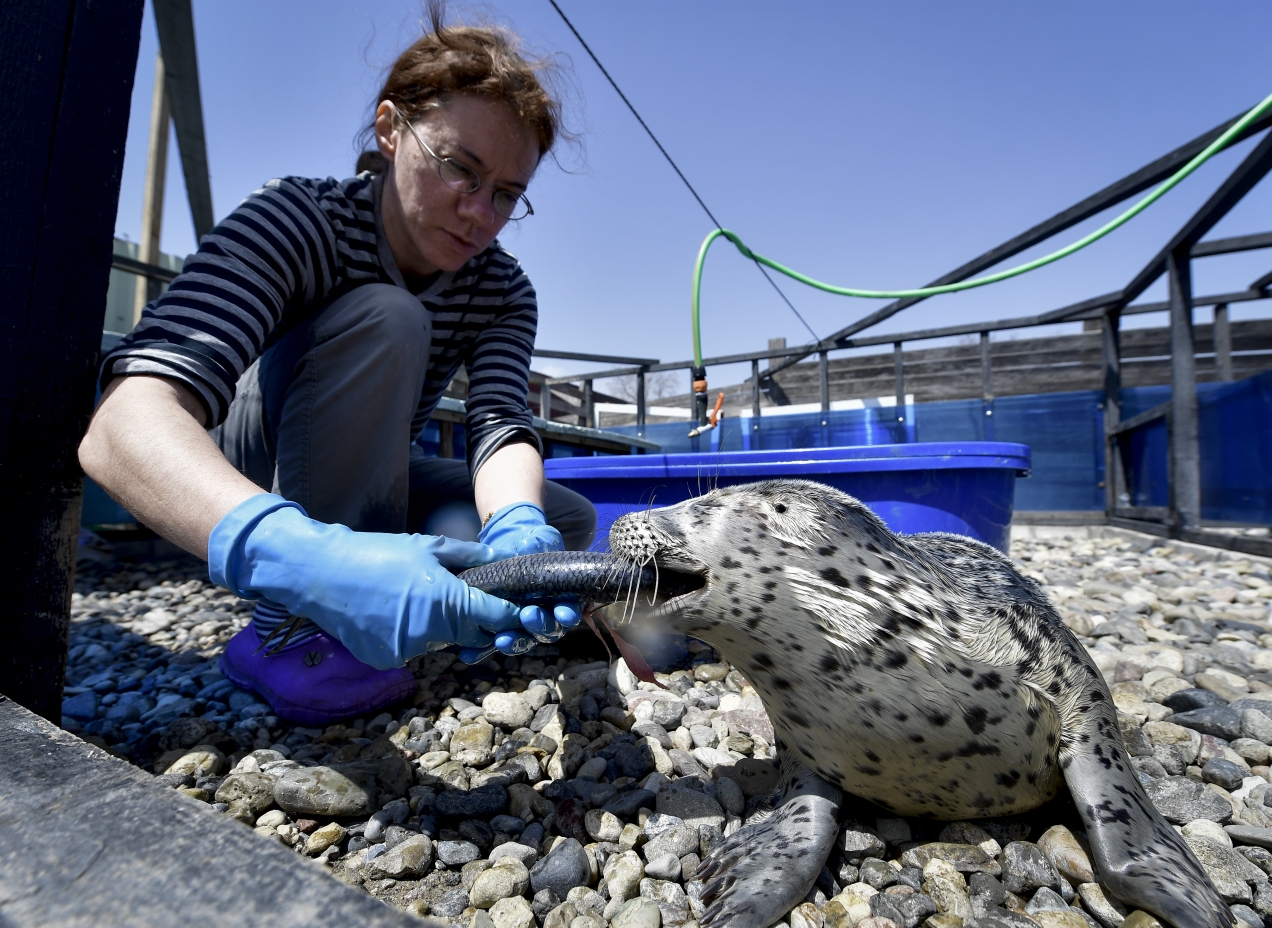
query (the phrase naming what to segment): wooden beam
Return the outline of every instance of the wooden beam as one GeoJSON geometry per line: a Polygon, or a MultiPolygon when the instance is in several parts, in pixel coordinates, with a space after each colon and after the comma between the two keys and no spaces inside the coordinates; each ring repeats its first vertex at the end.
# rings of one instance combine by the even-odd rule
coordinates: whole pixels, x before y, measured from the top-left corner
{"type": "Polygon", "coordinates": [[[1120,443],[1113,439],[1121,422],[1121,411],[1122,405],[1121,382],[1120,314],[1112,307],[1104,312],[1101,328],[1101,349],[1104,372],[1104,418],[1106,442],[1104,451],[1105,469],[1105,513],[1111,513],[1114,507],[1121,504],[1123,495],[1127,492],[1125,475],[1120,443]]]}
{"type": "MultiPolygon", "coordinates": [[[[938,286],[967,279],[1155,185],[1171,176],[1243,116],[1244,112],[1138,170],[937,279],[926,286],[938,286]]],[[[924,298],[907,298],[895,301],[832,334],[824,342],[836,343],[877,324],[924,298]]],[[[1264,114],[1229,143],[1233,145],[1272,126],[1272,114],[1264,114]]],[[[818,345],[806,345],[789,359],[774,366],[772,373],[780,372],[817,350],[818,345]]]]}
{"type": "Polygon", "coordinates": [[[820,406],[822,415],[822,425],[828,425],[827,417],[830,410],[830,393],[828,363],[828,351],[821,351],[819,355],[820,406]]]}
{"type": "Polygon", "coordinates": [[[0,459],[0,495],[5,507],[5,530],[0,535],[0,587],[7,597],[0,621],[0,691],[48,720],[60,721],[67,634],[84,480],[76,455],[93,406],[130,103],[141,28],[142,0],[12,0],[0,5],[0,162],[9,181],[0,185],[0,459]]]}
{"type": "Polygon", "coordinates": [[[175,279],[179,272],[154,264],[146,264],[131,258],[125,255],[112,253],[111,264],[113,268],[164,282],[170,282],[175,279]]]}
{"type": "Polygon", "coordinates": [[[0,878],[5,928],[90,925],[99,928],[176,925],[233,925],[237,928],[302,928],[319,924],[356,925],[360,928],[408,928],[425,924],[415,917],[345,884],[276,840],[265,840],[229,816],[158,783],[153,776],[35,716],[0,695],[0,793],[4,798],[4,815],[0,816],[0,878]]]}
{"type": "Polygon", "coordinates": [[[637,409],[636,420],[638,435],[643,437],[645,433],[647,412],[646,383],[646,372],[642,369],[636,373],[636,403],[637,409]]]}
{"type": "Polygon", "coordinates": [[[532,352],[534,356],[552,359],[575,360],[611,364],[647,366],[658,363],[657,359],[647,359],[618,356],[552,350],[535,348],[532,352]]]}
{"type": "Polygon", "coordinates": [[[1171,490],[1171,505],[1179,527],[1190,529],[1200,527],[1201,486],[1194,334],[1192,316],[1190,260],[1186,244],[1168,256],[1167,267],[1171,308],[1170,313],[1172,386],[1170,430],[1171,490]]]}
{"type": "Polygon", "coordinates": [[[596,428],[594,409],[593,388],[593,379],[584,380],[583,396],[578,417],[578,425],[591,428],[596,428]]]}
{"type": "Polygon", "coordinates": [[[905,388],[903,343],[898,341],[894,343],[893,359],[894,363],[895,392],[896,402],[896,420],[901,423],[905,423],[906,416],[905,405],[905,388]]]}
{"type": "MultiPolygon", "coordinates": [[[[1268,133],[1237,167],[1225,179],[1219,187],[1122,291],[1124,302],[1128,303],[1137,298],[1163,274],[1168,272],[1168,266],[1173,256],[1177,269],[1190,258],[1191,249],[1272,169],[1272,133],[1268,133]]],[[[1189,292],[1189,307],[1193,306],[1189,292]]]]}
{"type": "Polygon", "coordinates": [[[1134,430],[1162,418],[1170,418],[1172,407],[1172,402],[1168,401],[1120,422],[1110,428],[1110,435],[1120,435],[1134,430]]]}
{"type": "Polygon", "coordinates": [[[165,63],[166,81],[196,241],[212,230],[214,220],[191,0],[152,0],[161,51],[165,63]]]}
{"type": "MultiPolygon", "coordinates": [[[[140,241],[138,251],[138,263],[158,266],[160,259],[160,247],[170,128],[170,101],[167,89],[163,57],[160,52],[156,57],[150,119],[140,241]]],[[[162,283],[154,278],[143,277],[135,281],[135,295],[132,328],[139,322],[144,307],[160,295],[162,283]]]]}
{"type": "Polygon", "coordinates": [[[1217,304],[1214,309],[1213,336],[1216,372],[1218,379],[1225,382],[1234,380],[1232,360],[1232,340],[1228,304],[1217,304]]]}
{"type": "Polygon", "coordinates": [[[1235,253],[1272,247],[1272,232],[1254,234],[1199,242],[1193,246],[1190,253],[1193,258],[1235,253]]]}

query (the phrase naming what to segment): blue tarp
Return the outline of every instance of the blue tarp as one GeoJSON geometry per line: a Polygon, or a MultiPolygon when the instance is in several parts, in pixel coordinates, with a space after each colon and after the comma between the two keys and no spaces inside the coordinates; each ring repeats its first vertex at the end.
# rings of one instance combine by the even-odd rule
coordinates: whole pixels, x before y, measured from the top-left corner
{"type": "MultiPolygon", "coordinates": [[[[667,452],[759,450],[877,444],[901,441],[948,441],[993,440],[1029,444],[1033,457],[1032,477],[1016,483],[1015,509],[1025,511],[1104,510],[1103,394],[1100,390],[1002,397],[987,406],[979,399],[916,404],[906,409],[912,425],[897,423],[895,409],[886,407],[761,417],[758,421],[747,418],[725,419],[721,428],[697,440],[686,437],[690,426],[681,422],[648,426],[644,433],[667,452]]],[[[1209,520],[1272,525],[1272,375],[1271,371],[1237,382],[1198,385],[1202,469],[1202,518],[1209,520]]],[[[1167,429],[1162,419],[1128,435],[1127,463],[1132,505],[1168,506],[1167,429]]],[[[1123,390],[1123,419],[1132,417],[1170,399],[1168,385],[1123,390]]],[[[613,430],[635,434],[634,425],[613,430]]]]}
{"type": "MultiPolygon", "coordinates": [[[[1272,525],[1272,370],[1237,382],[1201,384],[1198,388],[1198,417],[1202,478],[1202,518],[1208,520],[1272,525]]],[[[1129,438],[1127,452],[1130,501],[1137,506],[1169,506],[1167,425],[1163,419],[1135,430],[1129,438]]],[[[1170,400],[1170,387],[1148,387],[1124,391],[1123,418],[1128,418],[1170,400]]]]}
{"type": "MultiPolygon", "coordinates": [[[[1025,510],[1103,510],[1105,501],[1099,484],[1103,479],[1103,436],[1101,394],[1094,391],[1006,397],[993,402],[991,416],[980,399],[917,404],[905,408],[910,424],[898,422],[895,407],[833,410],[825,416],[819,412],[751,418],[726,418],[719,429],[695,440],[687,437],[690,426],[684,422],[650,425],[645,430],[646,437],[660,444],[665,453],[813,448],[915,442],[1007,441],[1030,445],[1033,457],[1032,477],[1016,482],[1015,508],[1025,510]]],[[[634,425],[613,430],[634,435],[634,425]]]]}

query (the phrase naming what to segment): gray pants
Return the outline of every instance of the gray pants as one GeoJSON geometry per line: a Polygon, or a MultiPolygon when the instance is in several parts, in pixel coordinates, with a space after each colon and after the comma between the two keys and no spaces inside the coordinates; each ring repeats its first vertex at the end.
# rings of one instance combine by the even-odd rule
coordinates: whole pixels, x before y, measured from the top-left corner
{"type": "MultiPolygon", "coordinates": [[[[419,402],[430,354],[431,322],[429,313],[411,293],[389,284],[368,284],[340,297],[283,337],[243,374],[226,421],[210,433],[229,461],[254,484],[300,504],[312,518],[362,531],[442,534],[474,541],[480,526],[467,465],[462,461],[427,457],[410,436],[411,421],[419,402]]],[[[583,496],[552,482],[546,484],[545,507],[548,522],[560,531],[569,550],[583,550],[591,544],[596,528],[596,511],[583,496]]]]}

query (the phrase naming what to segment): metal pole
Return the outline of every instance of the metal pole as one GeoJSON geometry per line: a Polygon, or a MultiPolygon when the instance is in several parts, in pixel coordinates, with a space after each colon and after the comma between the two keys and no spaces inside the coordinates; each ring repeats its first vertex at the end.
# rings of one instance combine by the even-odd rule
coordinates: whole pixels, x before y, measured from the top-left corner
{"type": "Polygon", "coordinates": [[[581,426],[590,427],[594,426],[594,417],[595,413],[593,395],[593,380],[588,379],[584,381],[582,404],[580,408],[579,423],[581,426]]]}
{"type": "Polygon", "coordinates": [[[546,421],[551,421],[551,392],[550,385],[544,380],[540,385],[541,389],[540,398],[540,417],[546,421]]]}
{"type": "MultiPolygon", "coordinates": [[[[150,121],[141,231],[137,260],[147,264],[158,264],[160,259],[160,245],[170,128],[170,100],[167,89],[164,61],[161,52],[156,57],[150,121]]],[[[132,326],[137,324],[146,305],[160,295],[162,283],[157,280],[138,276],[134,278],[136,287],[132,326]]]]}
{"type": "Polygon", "coordinates": [[[1171,502],[1175,524],[1183,528],[1195,528],[1200,526],[1200,479],[1195,358],[1195,340],[1192,316],[1190,262],[1187,247],[1171,252],[1167,264],[1169,288],[1172,386],[1171,406],[1170,452],[1172,465],[1171,502]]]}
{"type": "Polygon", "coordinates": [[[1232,342],[1228,303],[1222,303],[1214,305],[1214,315],[1212,331],[1217,379],[1221,381],[1232,381],[1234,377],[1232,358],[1232,342]]]}
{"type": "Polygon", "coordinates": [[[1112,516],[1117,509],[1129,504],[1129,500],[1122,498],[1126,492],[1125,477],[1121,455],[1121,445],[1112,430],[1121,422],[1120,329],[1120,313],[1115,309],[1109,309],[1104,313],[1101,330],[1101,343],[1104,374],[1105,473],[1105,506],[1107,515],[1112,516]]]}
{"type": "Polygon", "coordinates": [[[454,423],[449,421],[438,421],[439,435],[439,458],[448,459],[454,458],[454,423]]]}
{"type": "Polygon", "coordinates": [[[820,404],[822,416],[821,424],[824,426],[828,425],[828,416],[830,409],[830,392],[828,362],[828,351],[820,351],[819,356],[820,404]]]}
{"type": "Polygon", "coordinates": [[[894,342],[894,364],[896,407],[896,421],[905,424],[905,395],[903,342],[894,342]]]}
{"type": "Polygon", "coordinates": [[[983,417],[983,435],[986,440],[991,440],[993,436],[993,426],[992,421],[994,396],[993,391],[990,335],[989,331],[981,331],[980,336],[980,351],[982,374],[983,417]]]}
{"type": "Polygon", "coordinates": [[[647,407],[646,394],[646,371],[642,368],[636,375],[636,404],[637,408],[636,417],[637,433],[638,437],[645,437],[647,407]]]}
{"type": "Polygon", "coordinates": [[[83,484],[76,453],[92,412],[131,97],[143,11],[142,0],[101,3],[84,0],[47,0],[41,3],[6,4],[0,17],[0,161],[8,178],[0,205],[0,342],[0,496],[5,506],[5,530],[0,537],[0,587],[6,594],[0,621],[0,693],[55,723],[59,723],[83,484]]]}

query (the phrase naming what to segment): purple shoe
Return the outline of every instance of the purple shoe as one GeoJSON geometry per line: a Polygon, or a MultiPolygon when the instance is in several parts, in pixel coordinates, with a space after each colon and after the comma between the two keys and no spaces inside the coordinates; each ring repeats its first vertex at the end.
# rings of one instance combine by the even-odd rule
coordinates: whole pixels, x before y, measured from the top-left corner
{"type": "Polygon", "coordinates": [[[415,680],[409,668],[378,670],[357,660],[345,646],[323,632],[272,655],[267,655],[253,626],[249,625],[230,639],[220,659],[220,667],[225,677],[240,688],[252,691],[264,698],[281,718],[307,726],[325,726],[342,719],[369,713],[412,696],[415,691],[415,680]]]}

